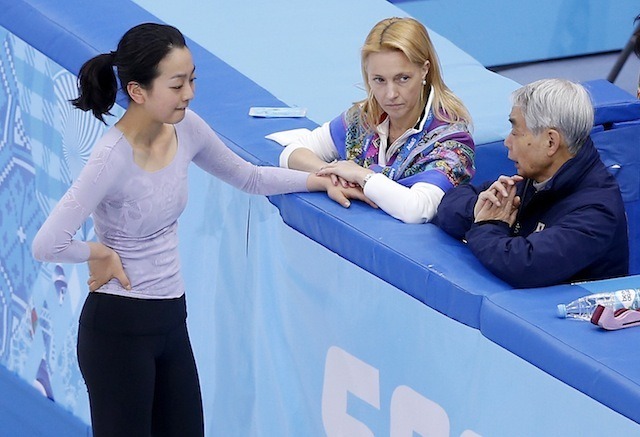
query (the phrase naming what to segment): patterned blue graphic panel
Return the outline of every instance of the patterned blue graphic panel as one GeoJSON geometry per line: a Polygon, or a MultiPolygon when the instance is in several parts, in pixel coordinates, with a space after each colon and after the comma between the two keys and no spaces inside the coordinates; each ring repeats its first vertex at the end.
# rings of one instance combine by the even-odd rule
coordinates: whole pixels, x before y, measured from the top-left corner
{"type": "MultiPolygon", "coordinates": [[[[45,396],[61,405],[87,422],[89,418],[88,400],[84,383],[79,371],[75,352],[78,315],[86,294],[86,265],[40,264],[31,257],[30,243],[41,224],[77,175],[89,156],[93,144],[106,128],[89,114],[74,109],[69,102],[76,94],[76,77],[4,29],[0,27],[0,120],[0,363],[34,385],[45,396]]],[[[79,232],[78,238],[90,240],[94,238],[92,222],[88,221],[79,232]]],[[[114,113],[122,113],[118,107],[114,113]]]]}

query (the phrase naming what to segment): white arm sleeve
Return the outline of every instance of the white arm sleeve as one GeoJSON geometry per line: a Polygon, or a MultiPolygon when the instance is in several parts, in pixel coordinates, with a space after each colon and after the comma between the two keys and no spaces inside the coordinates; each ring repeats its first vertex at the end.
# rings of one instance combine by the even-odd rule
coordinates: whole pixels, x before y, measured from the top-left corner
{"type": "Polygon", "coordinates": [[[435,215],[439,204],[444,195],[444,191],[435,185],[423,182],[419,182],[408,188],[388,178],[382,174],[375,174],[366,183],[364,189],[364,194],[375,203],[384,211],[395,218],[406,223],[423,223],[431,221],[435,215]]]}
{"type": "Polygon", "coordinates": [[[297,149],[304,148],[311,150],[317,157],[327,162],[340,158],[337,149],[333,142],[330,132],[329,122],[328,122],[296,140],[286,147],[281,153],[279,159],[279,163],[280,167],[288,168],[288,163],[290,155],[297,149]]]}

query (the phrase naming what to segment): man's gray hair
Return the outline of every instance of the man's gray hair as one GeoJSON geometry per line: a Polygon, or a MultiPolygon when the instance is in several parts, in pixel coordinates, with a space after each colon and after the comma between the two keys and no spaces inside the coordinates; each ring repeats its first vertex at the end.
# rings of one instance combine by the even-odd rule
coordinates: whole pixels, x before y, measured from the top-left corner
{"type": "Polygon", "coordinates": [[[593,126],[594,118],[594,109],[588,92],[582,85],[563,79],[542,79],[524,86],[513,92],[512,97],[513,106],[521,109],[528,129],[537,135],[545,129],[550,128],[558,130],[566,142],[570,153],[575,155],[588,138],[593,126]]]}

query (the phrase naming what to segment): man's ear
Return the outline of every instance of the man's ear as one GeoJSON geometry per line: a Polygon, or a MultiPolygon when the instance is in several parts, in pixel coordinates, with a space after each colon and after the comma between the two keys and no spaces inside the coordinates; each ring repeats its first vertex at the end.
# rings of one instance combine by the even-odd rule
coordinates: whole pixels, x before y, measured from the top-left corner
{"type": "Polygon", "coordinates": [[[132,101],[136,103],[140,104],[144,103],[145,97],[144,91],[142,87],[136,82],[132,81],[127,84],[127,91],[132,101]]]}
{"type": "Polygon", "coordinates": [[[558,130],[551,128],[546,132],[546,138],[548,142],[547,149],[547,155],[550,157],[556,154],[561,147],[562,143],[562,136],[558,130]]]}

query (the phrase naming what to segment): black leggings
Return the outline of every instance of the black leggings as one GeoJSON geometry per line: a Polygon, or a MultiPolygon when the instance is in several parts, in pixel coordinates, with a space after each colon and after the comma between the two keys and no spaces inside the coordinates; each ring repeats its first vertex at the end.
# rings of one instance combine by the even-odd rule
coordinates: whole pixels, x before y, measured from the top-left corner
{"type": "Polygon", "coordinates": [[[80,368],[89,392],[92,425],[94,436],[204,436],[204,427],[201,395],[197,372],[186,326],[186,307],[184,298],[151,300],[130,298],[98,293],[89,293],[81,314],[78,336],[78,359],[80,368]]]}

